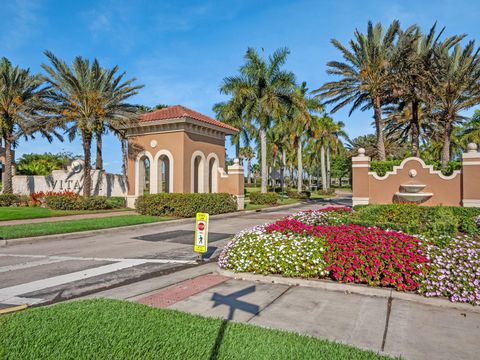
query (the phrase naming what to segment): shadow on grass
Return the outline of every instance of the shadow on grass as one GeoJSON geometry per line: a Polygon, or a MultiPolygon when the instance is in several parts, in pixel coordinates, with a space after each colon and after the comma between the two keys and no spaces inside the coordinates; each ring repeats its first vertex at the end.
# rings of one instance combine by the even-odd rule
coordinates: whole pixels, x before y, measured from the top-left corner
{"type": "Polygon", "coordinates": [[[260,307],[256,305],[237,299],[248,294],[255,292],[256,286],[254,285],[241,290],[240,290],[228,295],[223,295],[216,293],[213,294],[211,300],[215,302],[212,307],[216,307],[222,305],[229,306],[229,310],[228,317],[222,321],[216,338],[215,343],[210,356],[210,360],[214,360],[218,359],[220,349],[223,339],[226,327],[229,321],[233,319],[234,313],[237,309],[254,315],[258,314],[260,307]]]}

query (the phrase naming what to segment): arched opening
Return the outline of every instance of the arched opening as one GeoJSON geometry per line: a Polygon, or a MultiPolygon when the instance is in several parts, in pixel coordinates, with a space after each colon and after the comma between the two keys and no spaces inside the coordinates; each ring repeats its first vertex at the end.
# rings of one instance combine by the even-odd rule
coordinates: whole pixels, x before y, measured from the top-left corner
{"type": "Polygon", "coordinates": [[[218,161],[216,157],[212,157],[209,159],[208,166],[208,192],[210,193],[214,193],[218,192],[218,181],[217,177],[218,173],[218,161]]]}
{"type": "Polygon", "coordinates": [[[207,188],[208,180],[206,176],[208,175],[207,172],[205,155],[201,151],[197,150],[192,154],[191,163],[191,193],[204,193],[208,190],[207,188]]]}
{"type": "Polygon", "coordinates": [[[158,192],[163,192],[167,193],[171,192],[170,173],[171,170],[170,165],[170,161],[169,157],[165,155],[161,155],[158,160],[158,192]]]}
{"type": "Polygon", "coordinates": [[[151,174],[152,166],[154,170],[155,169],[152,156],[147,151],[143,151],[136,156],[135,163],[135,195],[140,196],[144,194],[152,193],[152,190],[155,190],[151,180],[151,174]]]}
{"type": "Polygon", "coordinates": [[[146,156],[144,156],[140,158],[139,165],[139,174],[137,179],[139,183],[139,195],[148,194],[150,193],[150,166],[151,168],[150,159],[146,156]]]}

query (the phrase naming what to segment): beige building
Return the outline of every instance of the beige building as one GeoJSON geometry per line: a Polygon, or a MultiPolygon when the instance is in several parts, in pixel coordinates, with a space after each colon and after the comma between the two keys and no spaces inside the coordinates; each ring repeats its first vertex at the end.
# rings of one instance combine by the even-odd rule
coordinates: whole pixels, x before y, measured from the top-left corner
{"type": "Polygon", "coordinates": [[[236,196],[239,208],[243,208],[244,196],[244,178],[243,169],[237,161],[225,171],[225,136],[234,134],[239,131],[233,127],[187,108],[177,105],[140,115],[138,123],[128,129],[127,135],[128,143],[128,188],[127,203],[129,207],[133,207],[136,198],[145,193],[159,193],[163,192],[178,193],[207,193],[226,192],[236,196]]]}

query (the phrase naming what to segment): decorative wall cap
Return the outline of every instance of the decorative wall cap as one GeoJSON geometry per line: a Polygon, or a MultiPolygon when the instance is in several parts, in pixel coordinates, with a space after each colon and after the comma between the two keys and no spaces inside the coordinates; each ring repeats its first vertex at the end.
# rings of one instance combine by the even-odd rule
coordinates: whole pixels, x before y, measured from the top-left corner
{"type": "Polygon", "coordinates": [[[461,170],[455,170],[451,175],[447,176],[441,173],[441,171],[435,170],[432,165],[427,165],[421,158],[415,157],[410,157],[403,160],[399,166],[394,166],[393,171],[386,172],[385,176],[380,176],[374,172],[370,172],[367,174],[372,176],[378,180],[383,180],[387,179],[391,175],[396,175],[398,172],[398,170],[402,170],[408,162],[412,161],[416,161],[420,163],[423,168],[428,170],[430,175],[436,175],[445,180],[453,180],[456,176],[460,174],[461,170]]]}
{"type": "Polygon", "coordinates": [[[355,156],[357,157],[352,157],[352,162],[370,162],[371,158],[367,156],[355,156]]]}
{"type": "Polygon", "coordinates": [[[473,143],[469,143],[467,146],[467,152],[463,153],[462,155],[462,159],[469,159],[476,158],[480,158],[480,152],[478,152],[478,148],[477,144],[473,143]]]}

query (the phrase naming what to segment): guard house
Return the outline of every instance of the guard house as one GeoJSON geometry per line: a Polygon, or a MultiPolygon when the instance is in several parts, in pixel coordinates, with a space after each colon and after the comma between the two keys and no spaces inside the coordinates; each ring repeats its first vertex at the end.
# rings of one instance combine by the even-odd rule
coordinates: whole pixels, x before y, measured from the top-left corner
{"type": "Polygon", "coordinates": [[[127,206],[133,207],[137,197],[145,193],[153,194],[162,192],[177,193],[208,193],[225,192],[236,196],[239,209],[244,207],[244,176],[243,169],[236,159],[234,165],[228,167],[228,175],[225,169],[225,136],[235,134],[238,129],[182,106],[178,105],[143,114],[139,117],[139,121],[129,128],[127,132],[128,146],[128,185],[127,206]]]}

